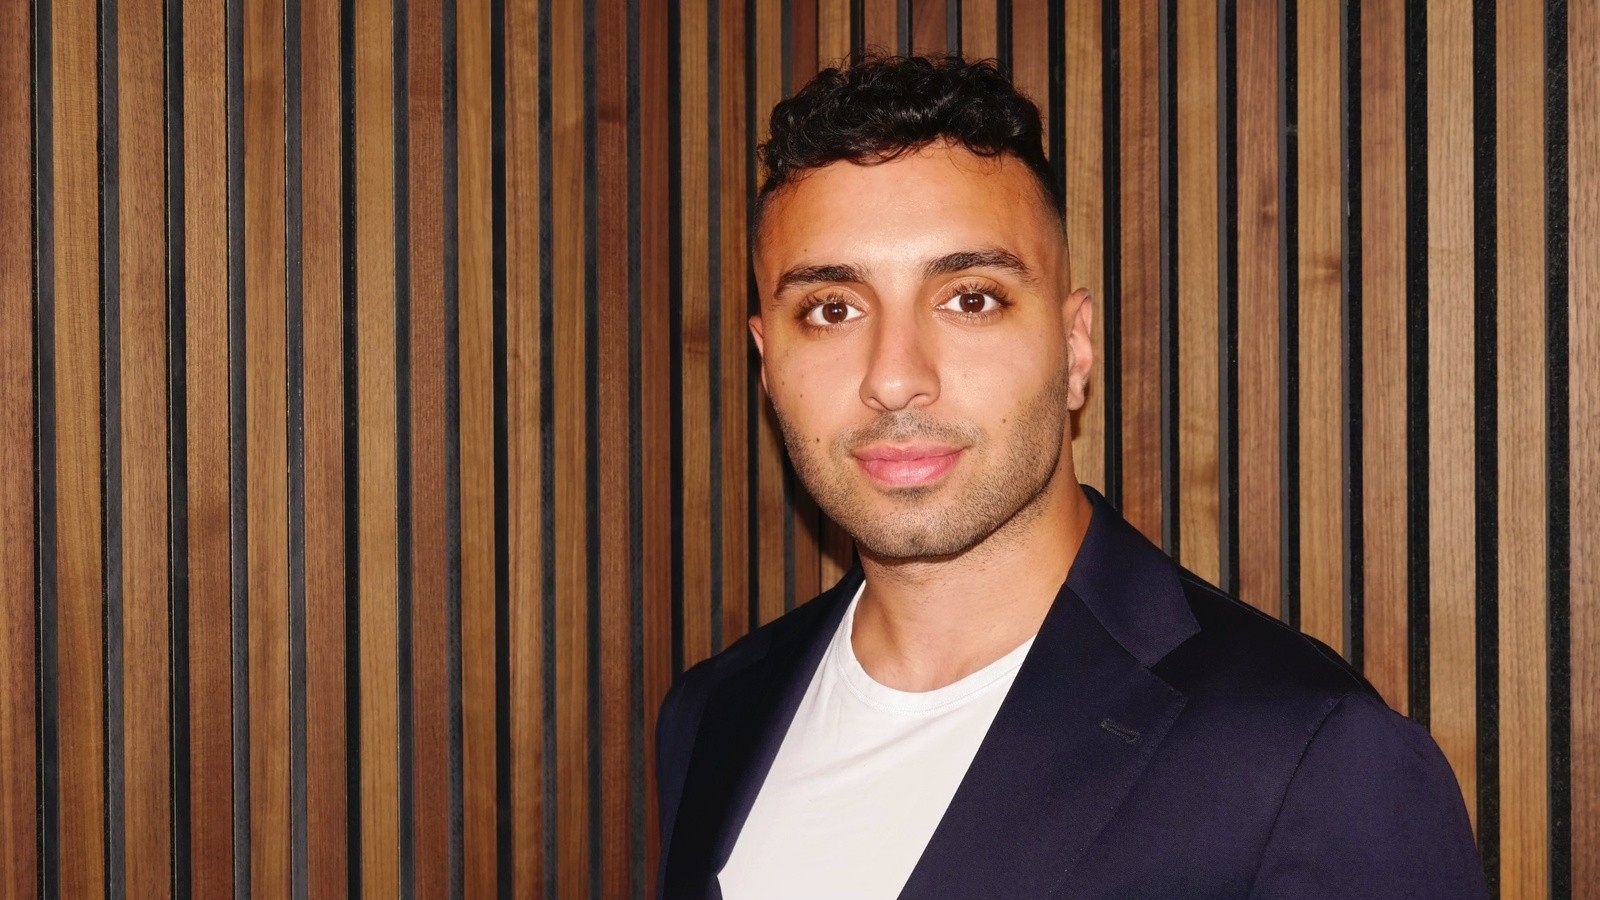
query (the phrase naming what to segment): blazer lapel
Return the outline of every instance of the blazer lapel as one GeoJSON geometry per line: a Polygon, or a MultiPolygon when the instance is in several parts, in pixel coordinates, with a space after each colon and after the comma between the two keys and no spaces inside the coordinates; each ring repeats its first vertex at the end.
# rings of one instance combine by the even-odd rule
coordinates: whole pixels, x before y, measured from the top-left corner
{"type": "Polygon", "coordinates": [[[990,729],[901,895],[908,898],[989,896],[1019,898],[1050,896],[1111,818],[1184,707],[1184,697],[1147,668],[1199,629],[1183,598],[1175,565],[1128,526],[1096,493],[1088,491],[1096,509],[1084,545],[990,729]]]}
{"type": "Polygon", "coordinates": [[[852,570],[832,589],[813,601],[817,611],[808,624],[773,638],[770,648],[744,670],[724,676],[707,704],[697,736],[674,829],[664,882],[664,897],[720,897],[715,877],[727,860],[814,673],[863,575],[858,568],[852,570]]]}

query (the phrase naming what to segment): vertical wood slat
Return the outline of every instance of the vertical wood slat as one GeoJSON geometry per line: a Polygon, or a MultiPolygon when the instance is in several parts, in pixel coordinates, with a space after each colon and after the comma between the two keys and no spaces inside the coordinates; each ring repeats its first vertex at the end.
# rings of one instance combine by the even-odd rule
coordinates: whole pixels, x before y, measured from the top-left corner
{"type": "MultiPolygon", "coordinates": [[[[545,830],[556,798],[545,794],[544,770],[556,761],[545,756],[549,730],[556,726],[548,717],[546,672],[554,663],[545,657],[546,638],[556,624],[545,617],[544,582],[556,573],[545,571],[550,535],[541,533],[546,475],[540,450],[549,440],[542,425],[553,412],[540,405],[543,380],[555,378],[543,353],[540,321],[553,297],[541,294],[541,277],[554,262],[543,257],[550,238],[542,229],[541,166],[540,105],[550,86],[540,84],[542,24],[534,4],[507,4],[504,8],[505,71],[500,86],[504,99],[505,254],[506,430],[507,597],[509,734],[499,735],[500,747],[508,752],[509,773],[494,771],[493,669],[484,673],[486,730],[483,835],[482,859],[493,864],[496,776],[510,783],[509,864],[502,863],[498,880],[492,867],[481,873],[485,893],[508,876],[514,896],[538,895],[557,873],[545,850],[554,837],[545,830]]],[[[485,254],[476,303],[482,315],[482,362],[489,361],[490,261],[485,254]]],[[[485,474],[491,470],[493,427],[488,420],[480,422],[485,474]]],[[[485,608],[485,631],[476,647],[494,646],[494,609],[485,608]]],[[[489,212],[488,158],[483,157],[480,205],[485,215],[489,212]]],[[[489,220],[477,223],[486,255],[492,237],[489,220]]],[[[480,132],[483,154],[489,150],[489,131],[480,132]]],[[[493,512],[490,497],[483,497],[485,512],[493,512]]],[[[492,581],[483,600],[493,601],[492,581]]],[[[465,896],[476,896],[469,880],[465,896]]],[[[486,113],[487,94],[478,109],[486,113]]],[[[483,653],[486,668],[494,657],[483,653]]],[[[486,116],[476,127],[489,126],[486,116]]],[[[491,535],[493,520],[484,523],[491,535]]],[[[486,549],[494,544],[486,533],[486,549]]]]}
{"type": "MultiPolygon", "coordinates": [[[[491,0],[462,0],[457,4],[458,202],[459,277],[461,545],[463,744],[463,885],[465,897],[493,894],[497,877],[497,807],[495,637],[495,577],[494,464],[491,159],[491,0]]],[[[532,831],[538,824],[526,789],[515,797],[512,829],[524,851],[517,855],[516,895],[532,894],[527,865],[541,847],[532,831]]],[[[538,209],[520,168],[510,167],[511,210],[538,209]]],[[[520,149],[528,131],[525,115],[508,124],[507,146],[520,149]]],[[[514,708],[529,716],[540,707],[538,692],[517,692],[514,708]]],[[[513,573],[538,564],[538,547],[510,558],[513,573]]],[[[516,242],[510,260],[537,259],[537,247],[516,242]]],[[[527,110],[537,99],[531,89],[525,94],[507,92],[519,101],[511,110],[527,110]]],[[[525,40],[525,29],[508,27],[508,42],[525,40]]],[[[515,480],[508,499],[512,504],[523,496],[515,480]]],[[[538,647],[535,631],[530,643],[517,642],[519,648],[538,647]]],[[[520,609],[534,609],[534,597],[528,597],[520,609]]],[[[530,420],[518,414],[518,421],[538,421],[536,407],[530,420]]],[[[537,340],[516,345],[537,350],[537,340]]],[[[526,10],[526,4],[511,4],[509,10],[526,10]]],[[[532,303],[533,292],[517,293],[532,303]]],[[[508,160],[525,158],[508,151],[508,160]]]]}
{"type": "Polygon", "coordinates": [[[1341,102],[1341,14],[1338,2],[1296,4],[1296,22],[1298,159],[1296,245],[1298,340],[1298,439],[1299,627],[1336,649],[1345,649],[1343,552],[1344,538],[1344,501],[1342,333],[1343,229],[1341,102]]]}
{"type": "Polygon", "coordinates": [[[1049,13],[1044,3],[1013,3],[1011,18],[1011,48],[1010,75],[1016,88],[1035,103],[1040,113],[1046,154],[1050,148],[1050,122],[1055,113],[1050,106],[1050,44],[1061,37],[1051,34],[1049,26],[1049,13]]]}
{"type": "Polygon", "coordinates": [[[1568,7],[1569,139],[1568,171],[1570,274],[1568,295],[1569,371],[1569,451],[1570,580],[1571,624],[1569,638],[1570,655],[1571,843],[1569,848],[1575,899],[1590,900],[1600,896],[1600,656],[1594,648],[1600,647],[1600,382],[1592,372],[1593,361],[1600,358],[1600,0],[1573,0],[1568,7]]]}
{"type": "Polygon", "coordinates": [[[1069,4],[1065,18],[1066,65],[1064,99],[1066,105],[1064,179],[1068,240],[1073,288],[1084,287],[1090,291],[1094,321],[1091,338],[1095,360],[1085,405],[1075,418],[1073,449],[1075,473],[1081,482],[1105,489],[1106,453],[1105,427],[1107,398],[1104,386],[1106,336],[1104,303],[1109,282],[1105,267],[1105,166],[1102,38],[1103,26],[1101,5],[1092,3],[1069,4]]]}
{"type": "MultiPolygon", "coordinates": [[[[911,20],[910,51],[914,54],[941,55],[948,52],[949,42],[947,5],[958,0],[910,0],[911,20]]],[[[758,112],[770,107],[758,107],[758,112]]]]}
{"type": "Polygon", "coordinates": [[[344,411],[343,271],[340,197],[342,192],[339,38],[339,5],[331,0],[317,0],[302,5],[301,33],[302,247],[302,321],[304,405],[306,672],[307,886],[312,897],[343,896],[348,872],[346,822],[351,810],[346,792],[345,637],[345,530],[344,411]]]}
{"type": "Polygon", "coordinates": [[[443,4],[438,0],[412,0],[408,3],[407,150],[409,181],[409,264],[409,372],[399,374],[410,381],[409,447],[412,482],[400,489],[410,491],[412,558],[402,562],[411,568],[412,626],[413,831],[416,893],[422,897],[445,896],[450,888],[449,682],[445,505],[445,347],[443,195],[443,4]]]}
{"type": "Polygon", "coordinates": [[[196,897],[230,897],[233,877],[232,706],[229,438],[228,184],[225,34],[224,5],[203,0],[186,0],[183,9],[184,116],[185,352],[186,409],[184,413],[189,533],[187,568],[189,599],[190,842],[192,882],[196,897]]]}
{"type": "Polygon", "coordinates": [[[99,303],[97,52],[98,28],[93,4],[52,4],[52,85],[55,255],[52,261],[55,303],[56,486],[58,658],[57,672],[60,762],[60,889],[62,896],[94,896],[105,888],[104,847],[105,787],[103,619],[100,393],[101,353],[99,303]]]}
{"type": "Polygon", "coordinates": [[[1544,4],[1539,0],[1506,0],[1498,11],[1497,60],[1498,303],[1497,318],[1498,386],[1481,385],[1481,401],[1498,407],[1499,523],[1499,632],[1500,889],[1505,897],[1536,896],[1549,889],[1548,727],[1547,580],[1547,515],[1546,454],[1533,450],[1547,445],[1545,313],[1545,125],[1544,4]]]}
{"type": "Polygon", "coordinates": [[[284,190],[284,102],[283,9],[280,1],[251,4],[245,12],[244,53],[244,113],[245,345],[245,416],[246,426],[248,605],[249,750],[251,890],[261,896],[284,896],[289,890],[289,809],[287,509],[286,300],[284,190]]]}
{"type": "Polygon", "coordinates": [[[33,328],[20,324],[31,321],[34,289],[31,224],[33,220],[30,73],[30,12],[24,3],[0,7],[0,157],[9,162],[0,171],[0,322],[17,323],[0,330],[0,433],[7,436],[0,444],[0,632],[8,636],[0,645],[0,895],[23,896],[37,889],[38,869],[35,816],[40,790],[36,779],[38,723],[35,702],[36,639],[34,453],[33,366],[35,355],[33,328]]]}
{"type": "MultiPolygon", "coordinates": [[[[590,892],[590,728],[588,693],[590,660],[588,656],[589,610],[588,566],[592,560],[586,541],[590,530],[586,465],[593,435],[588,435],[586,406],[599,400],[586,392],[586,318],[590,301],[586,279],[585,241],[588,230],[583,192],[585,186],[584,95],[586,78],[566,77],[552,82],[552,201],[554,221],[563,225],[552,234],[552,240],[554,356],[550,361],[555,379],[555,512],[562,526],[556,533],[556,758],[553,763],[560,774],[552,802],[556,804],[556,872],[558,897],[580,897],[590,892]]],[[[585,12],[575,4],[557,4],[552,17],[551,51],[570,74],[584,55],[585,12]]]]}
{"type": "MultiPolygon", "coordinates": [[[[847,59],[852,49],[851,24],[851,0],[816,0],[817,53],[818,70],[834,66],[847,59]]],[[[697,121],[685,118],[685,122],[697,121]]]]}
{"type": "Polygon", "coordinates": [[[719,207],[710,214],[719,217],[720,270],[710,273],[718,282],[717,332],[710,339],[718,343],[719,370],[712,374],[720,400],[721,430],[711,440],[720,442],[721,467],[712,477],[720,481],[722,520],[720,581],[723,613],[722,647],[730,644],[750,628],[749,597],[750,592],[748,499],[750,450],[747,429],[748,360],[752,345],[746,323],[750,310],[748,298],[749,271],[746,219],[746,166],[752,147],[748,146],[746,127],[746,67],[743,62],[746,26],[743,3],[718,3],[719,19],[709,27],[717,28],[720,62],[717,115],[720,119],[716,178],[719,207]]]}
{"type": "Polygon", "coordinates": [[[1151,540],[1160,543],[1162,530],[1161,371],[1161,263],[1160,132],[1158,15],[1151,4],[1127,0],[1119,5],[1120,43],[1120,271],[1117,275],[1117,334],[1107,337],[1118,342],[1119,372],[1107,374],[1119,381],[1121,471],[1120,508],[1125,517],[1151,540]]]}
{"type": "Polygon", "coordinates": [[[1405,191],[1404,10],[1397,4],[1368,0],[1361,5],[1361,95],[1362,283],[1362,410],[1362,531],[1365,628],[1363,635],[1365,675],[1394,709],[1407,712],[1408,686],[1406,500],[1407,496],[1405,362],[1406,290],[1405,231],[1409,199],[1405,191]]]}
{"type": "Polygon", "coordinates": [[[591,409],[598,405],[599,501],[599,547],[591,549],[591,565],[599,566],[599,657],[588,661],[598,671],[600,721],[591,724],[591,734],[598,728],[601,794],[599,808],[590,812],[600,818],[601,883],[591,887],[603,896],[636,896],[645,892],[644,885],[633,885],[630,863],[633,798],[631,792],[632,738],[631,677],[633,624],[631,505],[639,500],[631,495],[631,449],[637,433],[630,414],[630,388],[636,369],[630,338],[631,267],[621,261],[633,259],[639,248],[630,245],[629,219],[634,214],[629,197],[627,3],[622,0],[601,0],[595,6],[595,82],[593,86],[596,121],[591,124],[596,144],[590,151],[596,163],[598,201],[597,244],[590,249],[604,262],[597,269],[598,341],[599,396],[590,398],[591,409]]]}
{"type": "Polygon", "coordinates": [[[118,94],[118,190],[119,236],[121,434],[124,765],[125,779],[126,870],[111,874],[133,897],[158,896],[171,889],[171,852],[169,696],[167,349],[165,232],[153,223],[165,223],[165,70],[163,56],[150,50],[163,45],[165,24],[160,0],[120,3],[116,61],[118,94]]]}
{"type": "Polygon", "coordinates": [[[1278,261],[1280,230],[1278,115],[1280,91],[1278,80],[1279,38],[1277,4],[1263,0],[1239,0],[1237,15],[1237,141],[1238,277],[1237,320],[1238,366],[1237,431],[1239,483],[1239,597],[1274,616],[1280,610],[1281,568],[1281,339],[1280,292],[1282,275],[1278,261]]]}
{"type": "Polygon", "coordinates": [[[897,52],[899,42],[898,27],[898,0],[859,0],[862,10],[863,34],[857,43],[864,48],[872,48],[892,54],[897,52]]]}
{"type": "Polygon", "coordinates": [[[679,74],[681,194],[680,221],[681,310],[680,315],[681,396],[677,399],[681,421],[682,498],[683,524],[706,523],[695,532],[706,538],[682,541],[682,659],[685,669],[714,652],[711,600],[712,580],[709,528],[711,512],[711,434],[709,348],[709,315],[710,271],[709,175],[708,131],[692,124],[708,121],[707,8],[706,0],[690,0],[680,5],[680,44],[676,51],[679,74]]]}
{"type": "Polygon", "coordinates": [[[1219,134],[1216,125],[1219,108],[1218,34],[1217,7],[1210,4],[1178,4],[1176,85],[1177,244],[1178,416],[1178,527],[1180,558],[1185,566],[1214,584],[1220,577],[1219,527],[1221,519],[1219,364],[1218,324],[1220,307],[1219,284],[1219,134]]]}
{"type": "Polygon", "coordinates": [[[1428,422],[1429,492],[1430,730],[1454,769],[1476,823],[1476,633],[1474,559],[1475,406],[1473,360],[1475,355],[1473,250],[1472,5],[1458,1],[1429,7],[1427,20],[1428,190],[1428,422]]]}
{"type": "Polygon", "coordinates": [[[398,578],[394,236],[395,212],[392,27],[387,4],[364,0],[355,7],[355,79],[357,364],[359,615],[360,649],[361,882],[364,894],[380,898],[397,894],[399,863],[398,800],[397,594],[398,578]]]}
{"type": "Polygon", "coordinates": [[[997,0],[956,0],[960,3],[961,21],[961,54],[968,59],[992,59],[998,55],[997,0]]]}
{"type": "MultiPolygon", "coordinates": [[[[759,619],[762,624],[775,618],[785,610],[785,466],[781,439],[765,392],[758,383],[748,398],[756,424],[756,444],[751,449],[757,511],[758,563],[752,587],[759,599],[759,619]]],[[[770,118],[768,111],[782,99],[782,69],[784,28],[782,0],[757,0],[752,28],[754,35],[754,108],[749,111],[755,141],[758,146],[768,138],[770,118]]],[[[758,170],[748,192],[753,195],[759,187],[761,174],[758,170]]],[[[748,316],[738,315],[738,323],[745,328],[748,316]]]]}

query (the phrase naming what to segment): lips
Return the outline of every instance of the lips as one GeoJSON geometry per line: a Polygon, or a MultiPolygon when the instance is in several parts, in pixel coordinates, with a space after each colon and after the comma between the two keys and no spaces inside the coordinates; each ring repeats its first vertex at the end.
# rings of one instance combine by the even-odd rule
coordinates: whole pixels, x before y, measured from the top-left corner
{"type": "Polygon", "coordinates": [[[956,465],[963,448],[930,444],[905,446],[874,445],[857,452],[855,456],[862,469],[875,481],[887,487],[908,487],[928,485],[938,481],[956,465]]]}

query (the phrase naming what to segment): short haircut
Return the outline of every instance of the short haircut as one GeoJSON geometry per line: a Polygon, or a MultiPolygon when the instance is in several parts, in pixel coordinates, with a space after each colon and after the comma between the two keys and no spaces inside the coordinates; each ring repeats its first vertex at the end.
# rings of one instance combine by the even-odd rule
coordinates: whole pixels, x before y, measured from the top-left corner
{"type": "Polygon", "coordinates": [[[1013,156],[1029,168],[1056,218],[1065,220],[1064,193],[1043,150],[1040,114],[1034,103],[1018,91],[992,61],[969,61],[955,55],[906,57],[870,54],[855,58],[849,66],[825,69],[793,96],[777,104],[771,113],[770,136],[757,150],[766,175],[757,197],[757,217],[774,193],[795,182],[808,171],[846,160],[865,165],[885,162],[936,143],[947,142],[984,157],[1013,156]]]}

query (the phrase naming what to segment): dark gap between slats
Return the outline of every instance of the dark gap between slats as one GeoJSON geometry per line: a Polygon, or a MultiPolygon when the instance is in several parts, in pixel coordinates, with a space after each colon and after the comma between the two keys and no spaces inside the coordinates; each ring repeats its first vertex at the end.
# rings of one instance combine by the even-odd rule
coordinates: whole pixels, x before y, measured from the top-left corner
{"type": "Polygon", "coordinates": [[[644,632],[645,609],[644,576],[643,396],[642,273],[642,226],[640,20],[640,0],[626,0],[627,203],[629,419],[629,745],[629,880],[636,892],[645,892],[651,882],[646,869],[646,810],[650,800],[646,794],[647,759],[645,749],[646,702],[644,676],[646,654],[644,632]]]}
{"type": "MultiPolygon", "coordinates": [[[[761,600],[763,591],[761,548],[761,445],[758,428],[759,418],[763,413],[759,361],[742,341],[745,378],[745,444],[748,463],[748,488],[746,492],[747,610],[747,633],[762,625],[761,600]]],[[[743,274],[746,301],[741,314],[744,321],[759,313],[758,288],[750,261],[755,246],[753,198],[758,185],[756,160],[757,122],[762,111],[757,109],[756,90],[757,75],[756,0],[744,0],[745,27],[743,54],[745,125],[743,139],[745,167],[744,240],[747,259],[743,274]]],[[[909,41],[909,18],[902,18],[901,45],[909,41]]],[[[908,0],[900,0],[902,14],[909,16],[908,0]]]]}
{"type": "Polygon", "coordinates": [[[409,0],[393,0],[391,19],[391,77],[392,101],[393,205],[395,393],[396,565],[396,638],[398,829],[398,895],[406,900],[414,896],[416,879],[414,635],[413,428],[411,401],[411,280],[409,114],[409,0]]]}
{"type": "MultiPolygon", "coordinates": [[[[707,336],[709,383],[710,566],[710,633],[712,654],[719,652],[724,648],[724,599],[724,460],[722,436],[723,401],[722,312],[722,276],[723,264],[721,214],[722,185],[720,176],[723,134],[721,124],[721,91],[720,0],[708,0],[707,7],[707,159],[708,259],[707,336]]],[[[862,0],[853,0],[853,19],[858,17],[862,0]]]]}
{"type": "Polygon", "coordinates": [[[249,617],[247,530],[247,478],[245,241],[247,237],[244,203],[244,12],[242,0],[230,0],[227,5],[228,267],[229,469],[232,705],[233,871],[235,890],[242,890],[250,883],[251,839],[250,818],[249,617]]]}
{"type": "Polygon", "coordinates": [[[1428,261],[1429,214],[1426,200],[1428,181],[1427,84],[1427,0],[1408,0],[1405,10],[1405,106],[1406,282],[1406,451],[1407,464],[1408,706],[1410,717],[1425,727],[1431,722],[1430,648],[1429,461],[1428,308],[1429,304],[1428,261]]]}
{"type": "Polygon", "coordinates": [[[442,159],[444,386],[444,456],[448,725],[447,776],[448,784],[449,896],[454,900],[464,897],[464,787],[462,661],[462,560],[461,529],[459,276],[460,272],[459,231],[459,170],[457,6],[455,0],[443,0],[441,37],[442,45],[442,159]]]}
{"type": "Polygon", "coordinates": [[[1280,83],[1279,88],[1279,191],[1281,215],[1280,242],[1280,417],[1282,432],[1280,439],[1280,499],[1281,619],[1297,628],[1300,618],[1299,473],[1299,308],[1298,92],[1297,0],[1283,0],[1279,8],[1280,83]]]}
{"type": "Polygon", "coordinates": [[[1238,331],[1238,151],[1237,128],[1238,101],[1237,78],[1236,0],[1219,0],[1219,92],[1218,139],[1219,145],[1218,200],[1219,222],[1218,298],[1219,381],[1220,453],[1218,472],[1221,515],[1219,541],[1220,587],[1236,595],[1240,586],[1239,510],[1238,331]]]}
{"type": "Polygon", "coordinates": [[[1358,671],[1364,668],[1364,502],[1362,409],[1363,405],[1363,367],[1362,310],[1363,292],[1361,106],[1361,6],[1359,0],[1341,0],[1341,133],[1344,209],[1342,243],[1344,247],[1342,281],[1343,292],[1342,339],[1343,393],[1342,430],[1344,465],[1343,567],[1346,587],[1344,655],[1358,671]]]}
{"type": "Polygon", "coordinates": [[[1103,296],[1100,308],[1104,324],[1102,329],[1105,465],[1104,495],[1114,507],[1120,508],[1122,484],[1120,309],[1122,269],[1121,233],[1120,52],[1120,20],[1118,6],[1108,3],[1102,10],[1102,136],[1104,167],[1103,196],[1103,296]]]}
{"type": "MultiPolygon", "coordinates": [[[[496,877],[500,897],[511,896],[514,866],[511,713],[509,558],[509,466],[507,277],[506,3],[502,0],[490,1],[491,162],[491,310],[494,572],[494,681],[496,828],[496,877]]],[[[546,224],[541,229],[540,261],[549,259],[548,215],[549,191],[542,174],[549,165],[548,116],[549,2],[540,5],[539,38],[541,129],[541,213],[546,224]]],[[[545,594],[547,607],[554,589],[552,452],[546,453],[541,472],[546,490],[541,506],[545,581],[553,588],[545,594]]],[[[553,612],[547,609],[545,658],[546,664],[544,730],[546,735],[545,796],[553,799],[553,752],[549,723],[554,722],[552,640],[553,612]]],[[[550,441],[551,397],[549,349],[541,339],[542,440],[550,441]]],[[[546,802],[545,854],[547,879],[555,876],[547,862],[553,858],[553,800],[546,802]]],[[[551,290],[541,283],[541,323],[547,315],[551,290]]],[[[551,880],[545,895],[554,896],[554,884],[551,880]]]]}
{"type": "Polygon", "coordinates": [[[1161,537],[1164,551],[1176,559],[1180,553],[1180,455],[1181,451],[1179,417],[1181,395],[1178,294],[1179,253],[1178,222],[1179,211],[1177,129],[1177,68],[1178,40],[1177,9],[1165,2],[1158,7],[1158,101],[1159,205],[1161,220],[1158,250],[1160,277],[1158,288],[1160,341],[1159,356],[1161,398],[1160,413],[1161,537]]]}
{"type": "MultiPolygon", "coordinates": [[[[553,288],[553,202],[551,0],[542,0],[539,6],[538,43],[538,109],[540,308],[539,312],[540,370],[540,516],[542,567],[541,604],[542,676],[542,808],[544,896],[556,896],[558,886],[556,785],[556,617],[555,402],[553,288]]],[[[497,406],[496,427],[497,489],[506,486],[505,365],[505,293],[504,124],[504,0],[494,0],[499,36],[495,38],[494,80],[496,117],[496,262],[497,406]]],[[[502,830],[501,896],[511,896],[510,832],[508,823],[502,830]]],[[[508,595],[500,592],[497,604],[497,638],[500,650],[508,651],[509,626],[501,611],[507,609],[508,595]]],[[[500,741],[504,754],[502,809],[510,809],[509,736],[500,741]]],[[[508,551],[502,511],[497,511],[497,559],[504,559],[508,551]]],[[[509,683],[508,652],[502,653],[505,677],[509,683]]],[[[509,709],[501,723],[509,729],[509,709]]],[[[501,822],[509,823],[509,815],[502,815],[501,822]]]]}
{"type": "Polygon", "coordinates": [[[582,53],[583,121],[584,293],[585,472],[586,590],[586,662],[588,842],[589,883],[591,896],[602,889],[604,868],[604,812],[602,782],[601,625],[601,561],[603,557],[601,530],[600,462],[601,454],[600,428],[601,386],[599,368],[599,306],[602,301],[598,283],[600,229],[599,216],[598,158],[600,151],[597,134],[598,106],[596,12],[596,0],[583,0],[584,39],[582,53]]]}
{"type": "Polygon", "coordinates": [[[344,655],[346,766],[346,895],[353,897],[362,895],[361,751],[360,628],[360,532],[359,379],[356,244],[356,165],[354,5],[347,3],[340,8],[340,112],[342,140],[340,146],[340,236],[343,277],[341,284],[342,417],[344,557],[344,655]]]}
{"type": "Polygon", "coordinates": [[[667,5],[667,105],[668,127],[667,164],[668,201],[669,355],[669,394],[673,401],[670,409],[671,557],[673,561],[671,599],[671,660],[674,679],[684,670],[684,611],[685,591],[683,559],[685,548],[684,535],[684,462],[682,450],[684,436],[682,399],[683,285],[682,234],[683,188],[682,184],[681,39],[681,13],[677,3],[667,5]]]}

